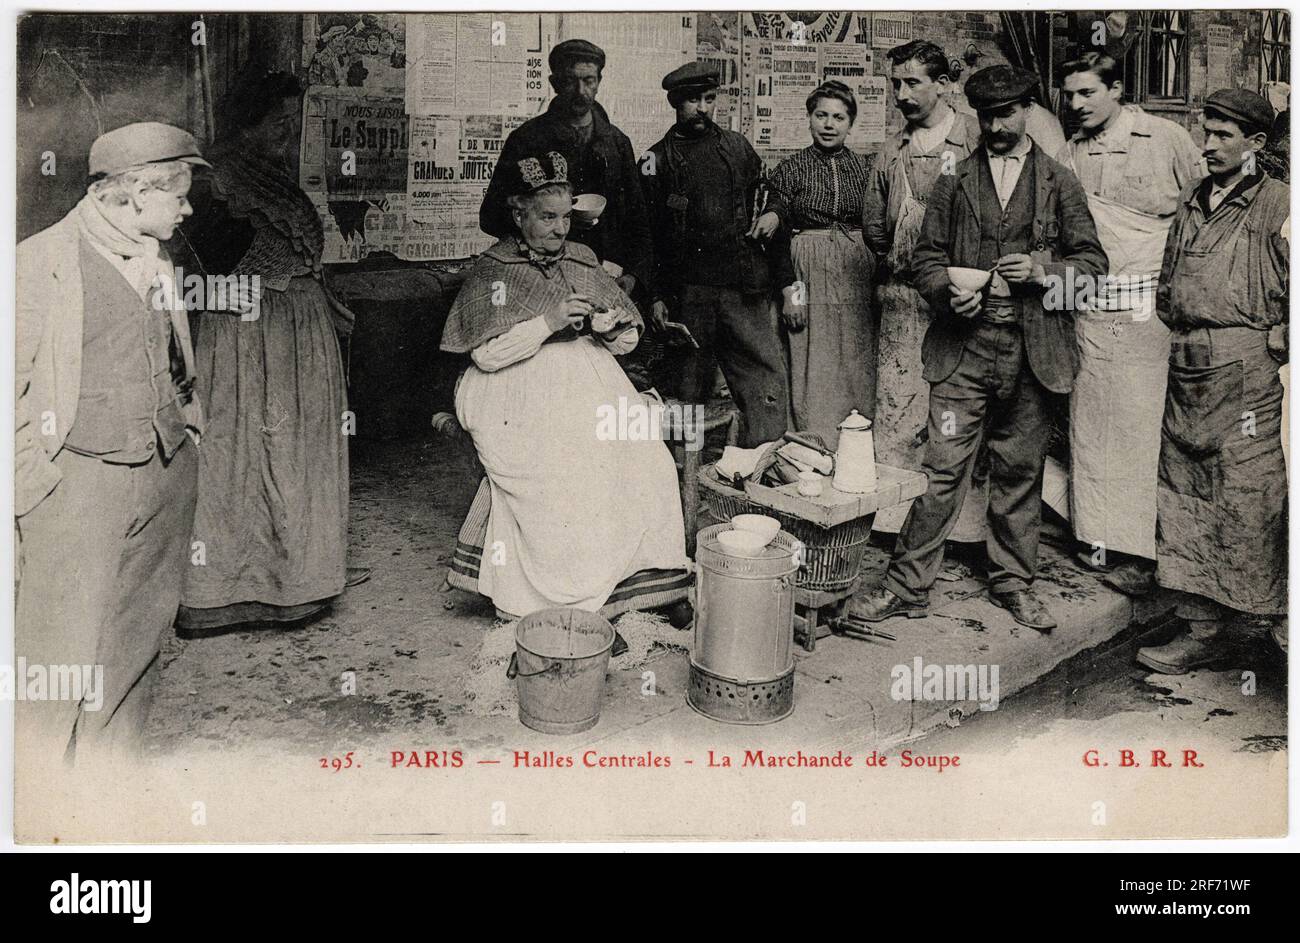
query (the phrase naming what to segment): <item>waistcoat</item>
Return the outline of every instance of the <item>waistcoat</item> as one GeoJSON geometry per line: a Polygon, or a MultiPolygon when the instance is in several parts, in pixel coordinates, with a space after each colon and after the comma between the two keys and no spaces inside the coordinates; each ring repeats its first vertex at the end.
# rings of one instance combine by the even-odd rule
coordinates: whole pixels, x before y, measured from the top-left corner
{"type": "Polygon", "coordinates": [[[117,464],[136,464],[150,461],[160,444],[165,457],[171,457],[185,440],[185,420],[181,410],[181,395],[173,378],[172,333],[166,310],[155,310],[148,301],[141,299],[119,271],[83,238],[79,250],[83,277],[84,311],[81,384],[75,420],[64,445],[71,450],[117,464]]]}

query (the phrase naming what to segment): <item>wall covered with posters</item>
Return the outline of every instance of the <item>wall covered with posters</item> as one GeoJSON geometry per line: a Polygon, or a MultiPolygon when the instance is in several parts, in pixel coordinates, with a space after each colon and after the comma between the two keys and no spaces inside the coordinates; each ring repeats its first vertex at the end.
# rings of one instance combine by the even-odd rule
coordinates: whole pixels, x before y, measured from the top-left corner
{"type": "MultiPolygon", "coordinates": [[[[954,106],[967,112],[962,86],[972,71],[997,63],[1031,56],[1040,71],[1051,72],[1077,43],[1078,31],[1107,13],[1043,14],[1022,38],[999,12],[704,12],[695,13],[367,14],[305,14],[301,18],[301,60],[293,65],[306,72],[310,86],[304,113],[301,182],[321,212],[327,235],[327,262],[357,261],[381,250],[411,261],[465,258],[491,243],[477,228],[477,208],[506,135],[545,107],[550,95],[546,54],[556,41],[584,37],[604,47],[608,55],[599,100],[641,153],[667,129],[674,119],[658,83],[666,72],[693,57],[716,63],[722,84],[716,120],[746,135],[770,166],[809,142],[804,100],[823,77],[837,77],[856,90],[860,112],[848,145],[871,158],[903,123],[889,96],[887,49],[913,38],[929,39],[943,47],[960,72],[951,92],[954,106]]],[[[1259,86],[1260,14],[1255,10],[1186,13],[1186,93],[1181,101],[1142,96],[1144,106],[1186,124],[1196,135],[1196,109],[1213,85],[1259,86]]]]}
{"type": "MultiPolygon", "coordinates": [[[[329,200],[329,170],[318,163],[302,182],[319,203],[331,233],[330,260],[344,262],[385,248],[402,258],[435,258],[476,251],[484,240],[470,224],[469,206],[482,185],[473,175],[492,172],[494,149],[522,116],[508,106],[485,120],[455,114],[439,125],[435,111],[406,111],[407,72],[436,75],[439,62],[408,70],[408,15],[330,13],[317,15],[281,14],[25,15],[18,21],[17,115],[18,237],[46,227],[68,211],[84,191],[86,151],[97,133],[132,121],[162,120],[184,125],[209,142],[223,116],[222,100],[232,75],[248,65],[301,71],[313,88],[303,150],[309,158],[334,161],[345,147],[330,148],[329,121],[343,112],[355,136],[362,121],[373,161],[357,163],[379,176],[349,184],[329,200]],[[351,108],[323,90],[395,101],[405,117],[364,101],[351,108]],[[191,41],[196,17],[207,25],[206,60],[191,41]],[[47,151],[59,155],[59,174],[43,173],[47,151]],[[424,226],[411,246],[406,229],[412,217],[424,226]],[[360,113],[376,106],[384,118],[360,113]]],[[[933,40],[958,60],[973,47],[979,57],[962,74],[953,102],[964,105],[959,89],[970,70],[1004,60],[1010,45],[1002,13],[930,10],[911,13],[742,14],[737,12],[702,12],[639,25],[629,16],[583,16],[593,27],[618,26],[606,40],[612,53],[600,99],[625,123],[638,120],[641,134],[672,121],[659,89],[659,78],[680,61],[681,22],[693,22],[696,56],[717,62],[726,83],[719,119],[753,136],[757,65],[767,61],[768,47],[793,46],[795,17],[803,17],[803,40],[832,46],[830,65],[848,74],[867,68],[845,44],[861,45],[872,76],[887,77],[886,48],[911,36],[933,40]]],[[[1185,11],[1186,93],[1181,100],[1143,99],[1143,106],[1185,124],[1199,141],[1199,106],[1209,92],[1224,85],[1261,89],[1263,14],[1258,10],[1185,11]]],[[[529,44],[508,30],[486,83],[479,82],[463,106],[500,97],[521,78],[538,108],[548,94],[545,63],[547,36],[529,44]]],[[[770,105],[780,108],[795,102],[812,56],[782,48],[782,81],[771,85],[770,105]]],[[[874,154],[879,130],[863,123],[854,146],[874,154]]],[[[1078,41],[1063,27],[1053,42],[1056,64],[1078,41]]],[[[1054,31],[1072,17],[1087,24],[1107,14],[1053,13],[1054,31]]],[[[902,120],[887,98],[883,109],[886,135],[898,129],[902,120]]],[[[801,119],[788,130],[769,122],[770,133],[797,139],[806,130],[801,119]]],[[[471,16],[454,33],[492,35],[471,16]]],[[[785,152],[759,144],[770,163],[785,152]]],[[[875,121],[881,110],[873,100],[868,110],[875,121]]]]}

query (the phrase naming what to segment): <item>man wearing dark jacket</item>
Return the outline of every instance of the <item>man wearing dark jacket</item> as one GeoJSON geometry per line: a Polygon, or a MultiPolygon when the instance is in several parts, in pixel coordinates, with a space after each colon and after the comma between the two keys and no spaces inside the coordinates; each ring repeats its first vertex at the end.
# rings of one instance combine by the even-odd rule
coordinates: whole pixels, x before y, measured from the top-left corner
{"type": "Polygon", "coordinates": [[[937,314],[922,343],[923,377],[931,384],[925,469],[930,489],[912,505],[882,586],[856,603],[853,614],[870,621],[928,613],[928,594],[941,566],[945,540],[957,519],[980,442],[986,438],[991,460],[988,542],[990,598],[1021,624],[1048,632],[1056,623],[1030,588],[1036,570],[1043,470],[1049,437],[1052,395],[1070,393],[1079,362],[1072,306],[1078,287],[1106,274],[1108,265],[1082,190],[1075,176],[1041,150],[1024,131],[1037,77],[1009,66],[993,66],[970,77],[965,92],[980,121],[983,146],[958,164],[954,175],[941,175],[930,198],[913,261],[915,285],[937,314]],[[952,265],[993,274],[982,288],[965,291],[953,284],[946,269],[952,265]]]}
{"type": "MultiPolygon", "coordinates": [[[[596,98],[606,58],[603,50],[588,41],[575,39],[561,42],[549,54],[550,83],[557,94],[546,111],[524,123],[507,137],[498,159],[498,166],[511,167],[525,157],[555,151],[564,156],[575,195],[590,193],[606,196],[608,203],[595,226],[584,227],[575,219],[569,238],[589,246],[627,293],[648,280],[652,263],[651,242],[635,158],[630,139],[611,123],[596,98]]],[[[515,233],[507,201],[507,185],[494,174],[480,208],[480,229],[501,239],[515,233]]]]}
{"type": "Polygon", "coordinates": [[[655,268],[650,291],[653,302],[651,321],[660,329],[669,318],[685,324],[701,347],[685,353],[677,396],[688,402],[701,403],[709,393],[715,356],[744,420],[743,445],[750,447],[780,438],[787,430],[789,391],[767,261],[760,245],[752,237],[752,209],[761,181],[763,163],[745,137],[712,122],[719,78],[706,63],[690,62],[668,74],[661,83],[677,113],[677,122],[642,160],[641,171],[654,239],[655,268]]]}

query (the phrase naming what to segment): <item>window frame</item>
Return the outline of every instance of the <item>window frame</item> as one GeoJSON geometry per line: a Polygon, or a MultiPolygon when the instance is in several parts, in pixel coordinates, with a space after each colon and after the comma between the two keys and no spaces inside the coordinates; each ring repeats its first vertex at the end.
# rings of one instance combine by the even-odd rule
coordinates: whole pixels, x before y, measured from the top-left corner
{"type": "Polygon", "coordinates": [[[1290,82],[1291,27],[1289,10],[1262,10],[1260,49],[1260,85],[1275,81],[1290,82]],[[1270,77],[1270,58],[1277,61],[1279,56],[1284,57],[1279,76],[1270,77]],[[1274,56],[1270,56],[1270,50],[1275,50],[1274,56]]]}
{"type": "Polygon", "coordinates": [[[1170,108],[1191,108],[1190,58],[1192,23],[1189,10],[1171,10],[1166,11],[1141,11],[1139,31],[1136,39],[1125,55],[1123,65],[1126,97],[1132,102],[1170,108]],[[1152,41],[1153,34],[1180,37],[1180,50],[1174,66],[1179,71],[1176,80],[1182,89],[1180,94],[1153,93],[1150,89],[1152,41]],[[1178,28],[1174,29],[1171,23],[1153,28],[1155,16],[1181,16],[1178,28]]]}

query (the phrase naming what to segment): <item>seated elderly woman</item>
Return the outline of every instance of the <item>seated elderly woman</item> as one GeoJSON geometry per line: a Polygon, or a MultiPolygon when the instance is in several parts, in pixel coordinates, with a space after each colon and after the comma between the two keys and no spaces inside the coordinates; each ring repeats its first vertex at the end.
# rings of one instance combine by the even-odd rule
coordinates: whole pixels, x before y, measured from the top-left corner
{"type": "Polygon", "coordinates": [[[544,608],[565,606],[604,613],[676,605],[671,615],[675,625],[689,618],[683,522],[674,463],[663,441],[614,439],[602,433],[599,417],[609,409],[645,409],[646,398],[637,392],[613,356],[635,348],[643,326],[636,308],[585,245],[567,242],[573,200],[564,156],[553,152],[497,168],[512,177],[511,209],[518,235],[502,239],[479,257],[453,305],[441,341],[443,351],[469,353],[472,361],[458,381],[455,396],[456,418],[472,440],[487,479],[461,533],[450,582],[490,596],[501,618],[520,617],[544,608]]]}

